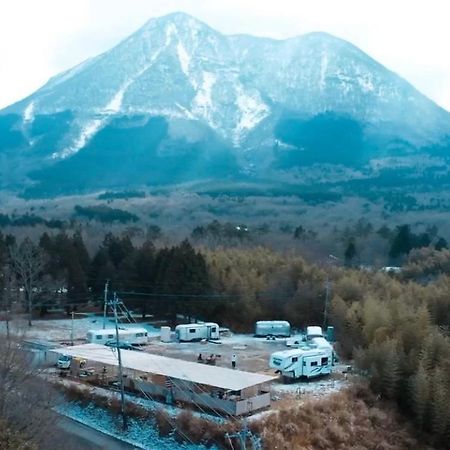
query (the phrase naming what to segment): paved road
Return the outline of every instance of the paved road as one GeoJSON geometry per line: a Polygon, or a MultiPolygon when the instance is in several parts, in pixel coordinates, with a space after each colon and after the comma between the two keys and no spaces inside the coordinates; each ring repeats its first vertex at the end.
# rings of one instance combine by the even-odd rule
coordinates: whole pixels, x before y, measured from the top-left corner
{"type": "Polygon", "coordinates": [[[68,448],[76,448],[82,450],[132,450],[137,447],[127,444],[80,423],[66,417],[60,416],[58,419],[58,428],[67,435],[68,448]]]}

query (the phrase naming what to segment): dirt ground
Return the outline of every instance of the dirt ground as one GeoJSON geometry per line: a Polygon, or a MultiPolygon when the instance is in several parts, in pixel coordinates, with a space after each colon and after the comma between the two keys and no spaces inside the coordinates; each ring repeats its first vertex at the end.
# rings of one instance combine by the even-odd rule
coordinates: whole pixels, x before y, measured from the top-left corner
{"type": "Polygon", "coordinates": [[[209,342],[180,343],[178,342],[164,343],[160,341],[159,337],[151,338],[149,345],[145,347],[145,351],[156,354],[195,362],[201,353],[203,359],[211,355],[216,355],[216,365],[223,367],[231,367],[231,363],[232,355],[235,354],[237,358],[236,368],[241,370],[253,372],[273,374],[273,370],[268,368],[268,364],[271,353],[277,351],[286,349],[285,339],[278,339],[274,341],[242,334],[235,334],[229,337],[222,337],[219,343],[209,342]]]}

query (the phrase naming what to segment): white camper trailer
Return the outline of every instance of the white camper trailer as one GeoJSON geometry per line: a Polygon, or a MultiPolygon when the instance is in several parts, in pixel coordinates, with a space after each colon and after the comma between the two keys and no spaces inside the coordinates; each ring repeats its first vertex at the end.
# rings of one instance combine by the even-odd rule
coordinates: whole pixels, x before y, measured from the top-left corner
{"type": "Polygon", "coordinates": [[[291,327],[289,322],[285,321],[257,321],[255,325],[255,336],[258,337],[276,336],[283,337],[289,337],[291,333],[291,327]]]}
{"type": "Polygon", "coordinates": [[[220,338],[219,329],[219,325],[216,323],[207,322],[205,323],[183,324],[175,327],[176,339],[181,342],[187,342],[196,341],[204,339],[211,340],[217,340],[220,338]]]}
{"type": "MultiPolygon", "coordinates": [[[[119,329],[119,340],[133,345],[140,345],[147,344],[148,340],[148,331],[144,328],[139,328],[119,329]]],[[[100,329],[96,330],[89,330],[87,333],[87,343],[105,344],[111,341],[116,339],[116,333],[115,329],[100,329]]]]}
{"type": "Polygon", "coordinates": [[[284,377],[290,379],[296,379],[304,377],[309,378],[330,374],[332,370],[333,356],[333,352],[331,346],[325,341],[329,345],[322,347],[311,345],[306,345],[296,349],[276,352],[271,355],[270,362],[270,367],[274,369],[284,377]]]}
{"type": "Polygon", "coordinates": [[[307,340],[309,340],[316,337],[323,337],[323,335],[322,328],[319,326],[308,326],[306,330],[306,336],[307,340]]]}

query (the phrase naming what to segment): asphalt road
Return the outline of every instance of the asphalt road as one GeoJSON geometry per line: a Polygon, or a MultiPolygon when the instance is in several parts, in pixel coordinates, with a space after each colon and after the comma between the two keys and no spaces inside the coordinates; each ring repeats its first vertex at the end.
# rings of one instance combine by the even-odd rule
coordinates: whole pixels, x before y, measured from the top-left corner
{"type": "Polygon", "coordinates": [[[67,447],[82,450],[134,450],[136,447],[125,443],[89,427],[66,417],[60,416],[58,419],[57,424],[58,428],[64,433],[67,438],[67,447]]]}

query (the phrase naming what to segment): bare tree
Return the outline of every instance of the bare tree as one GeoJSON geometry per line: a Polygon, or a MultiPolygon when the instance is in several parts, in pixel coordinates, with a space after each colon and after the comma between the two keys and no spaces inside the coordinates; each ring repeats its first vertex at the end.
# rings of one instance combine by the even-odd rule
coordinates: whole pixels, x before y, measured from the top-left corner
{"type": "Polygon", "coordinates": [[[28,313],[28,325],[32,326],[32,310],[34,293],[37,288],[36,284],[44,268],[44,258],[43,253],[40,248],[33,243],[29,238],[25,238],[19,246],[15,245],[10,248],[10,262],[12,270],[18,277],[24,286],[28,313]]]}
{"type": "Polygon", "coordinates": [[[8,341],[10,337],[10,319],[11,297],[10,299],[11,293],[11,285],[10,268],[7,264],[2,270],[2,273],[4,281],[3,290],[0,294],[2,301],[2,307],[4,311],[4,316],[6,327],[6,333],[8,341]]]}
{"type": "Polygon", "coordinates": [[[52,434],[56,419],[52,408],[57,400],[58,394],[49,383],[39,376],[39,369],[34,362],[34,354],[25,351],[22,347],[20,338],[14,337],[8,340],[0,340],[0,448],[10,449],[17,448],[30,449],[41,448],[49,448],[48,443],[49,439],[52,434]],[[9,447],[4,437],[14,437],[14,442],[9,447]],[[46,441],[47,445],[43,445],[46,441]]]}

